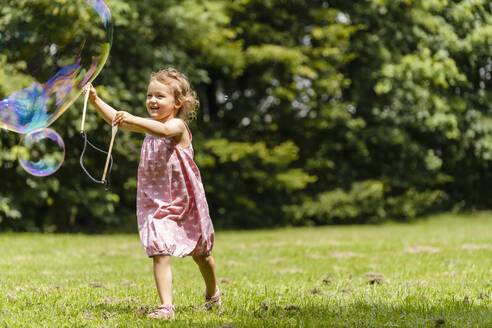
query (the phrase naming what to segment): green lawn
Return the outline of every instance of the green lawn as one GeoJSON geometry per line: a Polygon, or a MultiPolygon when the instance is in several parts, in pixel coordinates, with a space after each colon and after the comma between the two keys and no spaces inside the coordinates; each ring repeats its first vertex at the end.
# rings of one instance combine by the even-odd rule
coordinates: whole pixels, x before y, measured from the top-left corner
{"type": "Polygon", "coordinates": [[[177,327],[199,326],[218,327],[492,327],[492,214],[470,216],[440,215],[409,224],[389,224],[377,226],[344,226],[313,228],[300,228],[239,232],[217,232],[214,252],[224,307],[208,312],[202,308],[204,286],[197,268],[191,258],[173,259],[175,319],[169,322],[147,319],[146,314],[159,304],[153,278],[152,263],[140,245],[137,234],[96,236],[72,235],[0,234],[0,327],[154,327],[166,325],[177,327]]]}

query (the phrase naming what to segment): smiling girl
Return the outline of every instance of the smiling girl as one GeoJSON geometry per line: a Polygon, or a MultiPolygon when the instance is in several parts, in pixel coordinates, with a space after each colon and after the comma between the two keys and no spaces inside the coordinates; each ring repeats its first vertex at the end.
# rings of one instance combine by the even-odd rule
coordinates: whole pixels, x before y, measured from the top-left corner
{"type": "Polygon", "coordinates": [[[110,124],[117,125],[123,129],[146,134],[143,142],[138,170],[137,205],[137,216],[140,239],[148,256],[153,258],[154,275],[161,304],[156,310],[149,314],[149,318],[163,318],[168,319],[174,317],[175,311],[172,301],[172,275],[169,257],[183,257],[191,255],[198,266],[206,284],[205,299],[211,305],[221,305],[221,297],[216,283],[215,262],[211,255],[214,241],[214,231],[199,170],[193,159],[192,136],[186,121],[195,118],[199,102],[186,77],[172,67],[152,74],[147,90],[146,109],[151,118],[142,118],[123,111],[117,111],[100,99],[92,85],[88,84],[84,91],[89,93],[89,100],[103,119],[110,124]]]}

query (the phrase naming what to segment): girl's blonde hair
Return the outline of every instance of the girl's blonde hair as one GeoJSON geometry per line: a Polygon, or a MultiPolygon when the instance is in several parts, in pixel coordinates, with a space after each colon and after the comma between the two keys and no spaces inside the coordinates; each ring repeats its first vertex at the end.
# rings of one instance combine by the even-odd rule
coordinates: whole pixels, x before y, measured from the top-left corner
{"type": "Polygon", "coordinates": [[[196,118],[199,106],[199,102],[197,98],[196,92],[192,90],[189,82],[186,76],[172,67],[158,71],[151,74],[150,81],[155,80],[169,86],[173,89],[176,101],[181,101],[182,107],[178,110],[177,117],[187,122],[188,122],[196,118]]]}

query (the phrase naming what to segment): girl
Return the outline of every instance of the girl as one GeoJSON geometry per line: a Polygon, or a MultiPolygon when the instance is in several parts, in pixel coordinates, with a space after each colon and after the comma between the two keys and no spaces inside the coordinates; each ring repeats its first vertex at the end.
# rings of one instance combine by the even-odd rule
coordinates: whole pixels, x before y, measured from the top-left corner
{"type": "Polygon", "coordinates": [[[92,85],[88,84],[84,90],[89,93],[89,101],[108,124],[118,125],[123,129],[145,134],[138,170],[137,205],[138,228],[141,241],[149,257],[153,259],[154,276],[161,304],[156,310],[149,314],[149,318],[162,318],[169,319],[174,316],[175,310],[172,304],[172,275],[169,256],[182,257],[191,255],[198,266],[206,284],[205,298],[209,305],[221,305],[221,297],[216,283],[215,264],[211,255],[214,239],[214,232],[199,171],[193,159],[192,135],[185,121],[195,117],[199,103],[185,76],[172,67],[152,74],[148,85],[146,105],[150,118],[144,118],[132,115],[124,111],[117,111],[100,99],[92,85]]]}

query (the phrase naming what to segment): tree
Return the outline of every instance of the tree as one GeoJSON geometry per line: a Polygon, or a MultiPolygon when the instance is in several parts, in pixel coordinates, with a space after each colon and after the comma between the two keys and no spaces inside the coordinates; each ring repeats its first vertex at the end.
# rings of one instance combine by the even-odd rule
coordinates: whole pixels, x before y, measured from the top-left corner
{"type": "MultiPolygon", "coordinates": [[[[217,227],[245,227],[312,224],[381,222],[390,218],[407,219],[439,210],[491,207],[486,182],[490,179],[489,166],[492,155],[490,104],[492,9],[488,1],[448,1],[370,0],[361,2],[281,0],[202,1],[198,0],[134,1],[110,0],[109,4],[114,24],[114,40],[109,61],[95,83],[99,94],[114,107],[144,116],[144,96],[150,73],[170,65],[185,73],[199,94],[201,105],[200,116],[192,125],[196,161],[200,167],[213,219],[217,227]]],[[[78,134],[81,103],[80,99],[53,125],[65,139],[67,151],[65,165],[54,176],[41,180],[26,175],[14,161],[18,135],[2,131],[0,161],[5,184],[0,191],[0,227],[24,230],[80,230],[93,231],[124,226],[134,229],[136,171],[142,135],[120,132],[116,140],[112,178],[113,192],[106,192],[82,175],[78,161],[83,146],[78,134]]],[[[76,14],[62,0],[4,1],[0,11],[0,26],[48,20],[62,23],[76,14]],[[43,16],[28,14],[24,6],[43,6],[43,16]]],[[[27,81],[23,63],[11,61],[3,48],[0,57],[0,98],[27,81]]],[[[108,145],[110,128],[90,109],[85,129],[96,145],[108,145]]],[[[85,156],[86,166],[93,172],[101,171],[102,161],[94,152],[85,156]]],[[[67,37],[69,29],[56,30],[60,38],[67,37]]],[[[88,21],[79,28],[90,28],[88,21]]]]}

